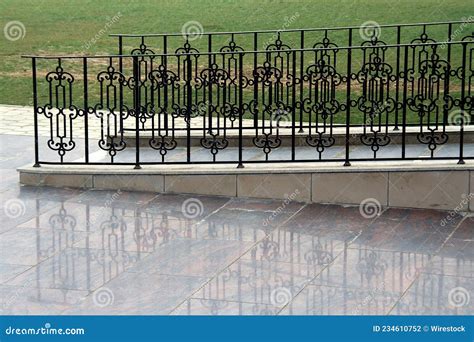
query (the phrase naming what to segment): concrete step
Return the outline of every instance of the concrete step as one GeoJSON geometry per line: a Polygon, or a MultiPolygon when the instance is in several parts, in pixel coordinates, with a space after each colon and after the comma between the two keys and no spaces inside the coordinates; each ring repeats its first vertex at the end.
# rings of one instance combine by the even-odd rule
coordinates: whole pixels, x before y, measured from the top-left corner
{"type": "MultiPolygon", "coordinates": [[[[155,130],[154,134],[149,130],[139,131],[139,140],[140,146],[146,147],[150,146],[150,140],[154,138],[161,142],[160,134],[166,137],[166,141],[174,139],[179,146],[186,146],[188,137],[187,130],[176,130],[174,136],[171,135],[171,131],[160,130],[155,130]]],[[[390,143],[395,144],[401,144],[403,139],[403,132],[401,127],[397,128],[390,126],[386,130],[382,129],[378,134],[380,136],[387,135],[390,139],[390,143]]],[[[349,141],[352,146],[363,145],[361,138],[364,133],[364,127],[351,127],[349,131],[349,141]]],[[[335,146],[340,146],[345,145],[347,133],[345,127],[335,127],[331,130],[335,146]]],[[[419,143],[418,136],[420,132],[420,127],[407,127],[405,131],[405,144],[415,144],[419,143]]],[[[254,139],[256,135],[256,130],[251,128],[246,127],[242,133],[242,147],[250,147],[254,146],[254,139]]],[[[278,133],[282,147],[288,147],[292,146],[292,130],[289,128],[279,128],[278,133]]],[[[229,147],[239,147],[239,130],[227,128],[225,137],[229,147]]],[[[308,146],[307,138],[309,131],[307,127],[301,131],[297,127],[295,130],[295,146],[308,146]]],[[[201,141],[205,132],[201,129],[190,131],[190,142],[191,146],[202,146],[201,141]]],[[[459,126],[449,126],[445,128],[448,134],[450,143],[455,143],[459,142],[460,136],[460,130],[459,126]]],[[[474,143],[474,125],[465,127],[463,141],[469,143],[474,143]]],[[[128,146],[136,146],[136,136],[134,130],[129,130],[124,132],[125,141],[128,146]]],[[[270,129],[263,130],[259,129],[258,137],[263,137],[263,132],[269,133],[270,129]]],[[[325,131],[324,138],[327,138],[331,132],[328,126],[325,131]]],[[[370,127],[367,127],[366,133],[369,137],[373,136],[370,127]]],[[[314,138],[318,136],[314,128],[311,133],[314,138]]],[[[425,126],[422,130],[426,133],[430,132],[429,128],[425,126]]],[[[223,138],[224,131],[219,132],[219,138],[223,138]]],[[[212,135],[206,134],[207,139],[212,139],[212,135]]],[[[276,131],[274,128],[272,137],[276,137],[276,131]]],[[[320,127],[318,131],[324,131],[320,127]]]]}
{"type": "Polygon", "coordinates": [[[21,183],[26,185],[105,189],[116,189],[162,193],[177,193],[252,198],[264,198],[316,203],[347,204],[354,205],[369,204],[376,207],[427,208],[449,210],[456,212],[474,211],[474,161],[470,160],[463,165],[457,165],[455,161],[439,162],[422,161],[402,162],[353,163],[351,167],[344,167],[330,163],[302,163],[248,164],[244,169],[237,169],[234,164],[192,165],[146,165],[135,171],[132,166],[42,166],[37,168],[29,166],[18,169],[21,183]]]}

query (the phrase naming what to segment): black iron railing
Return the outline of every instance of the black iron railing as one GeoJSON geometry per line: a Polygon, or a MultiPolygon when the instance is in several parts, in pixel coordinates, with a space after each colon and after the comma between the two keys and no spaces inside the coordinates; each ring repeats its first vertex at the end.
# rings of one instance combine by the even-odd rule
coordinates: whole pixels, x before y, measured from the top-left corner
{"type": "Polygon", "coordinates": [[[295,49],[307,49],[320,47],[361,45],[367,41],[382,41],[386,44],[403,44],[432,41],[440,42],[461,40],[472,27],[472,17],[462,21],[398,24],[380,25],[375,22],[368,22],[358,26],[309,28],[305,29],[288,29],[229,32],[204,32],[202,27],[186,30],[185,24],[181,33],[114,34],[110,35],[118,38],[118,54],[140,54],[171,53],[176,52],[180,49],[197,52],[232,51],[251,51],[266,50],[279,45],[295,49]]]}
{"type": "MultiPolygon", "coordinates": [[[[402,25],[388,26],[397,32],[395,44],[388,44],[374,35],[358,45],[354,45],[355,28],[337,28],[348,32],[347,46],[338,46],[329,39],[327,33],[330,29],[318,29],[326,33],[320,42],[311,42],[311,47],[295,48],[282,42],[280,31],[276,41],[262,50],[238,48],[234,41],[216,51],[199,52],[186,41],[184,46],[173,52],[156,53],[143,46],[129,54],[102,56],[32,56],[35,133],[35,164],[111,164],[132,165],[198,163],[236,163],[241,167],[244,163],[341,161],[347,166],[352,161],[387,160],[452,159],[461,163],[474,155],[465,153],[466,135],[473,123],[474,36],[469,34],[452,41],[453,23],[419,24],[423,31],[418,38],[401,44],[402,25]],[[437,42],[428,36],[425,29],[431,25],[446,25],[448,29],[447,40],[437,42]],[[449,153],[441,152],[440,146],[451,143],[449,153]]],[[[230,35],[250,34],[257,38],[261,32],[235,32],[230,35]]],[[[292,31],[305,35],[311,30],[292,31]]],[[[230,33],[211,33],[208,37],[230,33]]],[[[123,35],[118,38],[123,45],[123,35]]]]}
{"type": "MultiPolygon", "coordinates": [[[[358,26],[309,28],[305,29],[291,29],[227,32],[204,32],[202,27],[187,28],[184,24],[182,33],[116,34],[110,35],[118,38],[118,54],[129,53],[133,55],[142,55],[160,53],[181,53],[224,51],[251,51],[266,50],[326,48],[331,47],[359,45],[367,44],[367,40],[374,44],[408,44],[455,41],[464,36],[464,32],[469,31],[474,20],[470,17],[462,21],[398,24],[381,25],[370,21],[358,26]]],[[[391,61],[398,75],[400,69],[400,61],[401,48],[398,48],[391,61]]],[[[396,128],[398,127],[400,116],[396,107],[394,117],[396,128]]],[[[306,64],[302,53],[298,58],[301,69],[306,64]]]]}

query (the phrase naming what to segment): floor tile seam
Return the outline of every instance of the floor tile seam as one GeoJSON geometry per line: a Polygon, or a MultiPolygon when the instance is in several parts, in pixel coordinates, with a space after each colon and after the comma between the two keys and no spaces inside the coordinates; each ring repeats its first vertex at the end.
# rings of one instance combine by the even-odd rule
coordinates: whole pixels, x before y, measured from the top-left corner
{"type": "MultiPolygon", "coordinates": [[[[0,232],[0,236],[4,234],[13,230],[14,229],[21,229],[24,227],[17,227],[24,224],[38,216],[34,216],[24,220],[25,221],[21,220],[22,222],[17,223],[15,226],[8,229],[2,232],[0,232]]],[[[40,216],[51,210],[56,209],[61,206],[59,205],[61,204],[55,204],[55,205],[46,211],[42,213],[39,214],[39,217],[40,216]]],[[[33,227],[29,229],[36,229],[33,227]]]]}
{"type": "MultiPolygon", "coordinates": [[[[20,276],[29,271],[38,264],[34,265],[18,265],[19,266],[25,266],[28,268],[18,274],[9,278],[4,282],[0,284],[0,285],[13,286],[19,286],[17,285],[12,285],[6,284],[9,282],[13,280],[17,277],[20,276]]],[[[18,264],[10,264],[12,265],[16,265],[18,264]]]]}
{"type": "MultiPolygon", "coordinates": [[[[395,302],[391,308],[387,311],[387,315],[390,315],[397,306],[406,295],[416,282],[420,279],[422,274],[428,274],[421,271],[414,277],[414,278],[412,282],[411,282],[397,302],[395,302]]],[[[429,264],[432,264],[434,256],[435,257],[436,257],[444,246],[454,233],[457,230],[464,220],[463,218],[458,224],[455,229],[451,232],[445,240],[435,252],[431,255],[430,259],[429,264]]]]}
{"type": "Polygon", "coordinates": [[[241,303],[244,304],[248,304],[267,305],[272,306],[276,308],[278,307],[270,303],[260,302],[256,302],[245,300],[228,300],[224,299],[208,298],[201,297],[197,296],[194,296],[187,299],[188,300],[201,300],[216,301],[233,303],[237,304],[241,303]]]}
{"type": "Polygon", "coordinates": [[[270,231],[264,236],[253,244],[247,249],[239,256],[230,262],[227,266],[223,267],[219,270],[212,276],[201,286],[193,292],[186,298],[175,307],[170,313],[172,313],[178,309],[182,304],[186,302],[187,299],[192,297],[202,289],[220,274],[225,270],[230,267],[239,260],[241,259],[241,257],[250,251],[258,245],[262,241],[272,234],[276,230],[277,230],[279,226],[283,225],[295,216],[307,206],[305,203],[300,209],[296,211],[289,217],[279,225],[270,231]]]}
{"type": "Polygon", "coordinates": [[[300,291],[297,292],[294,296],[292,295],[290,299],[277,313],[277,315],[279,314],[295,300],[308,286],[328,268],[333,264],[336,262],[336,261],[344,251],[344,249],[337,254],[337,255],[332,261],[332,262],[328,264],[324,267],[312,278],[307,281],[303,286],[300,291]]]}

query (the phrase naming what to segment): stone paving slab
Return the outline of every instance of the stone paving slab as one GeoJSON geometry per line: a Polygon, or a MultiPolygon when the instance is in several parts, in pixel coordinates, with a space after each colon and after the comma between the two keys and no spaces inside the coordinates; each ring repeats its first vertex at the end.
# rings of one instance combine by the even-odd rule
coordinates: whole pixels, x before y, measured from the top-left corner
{"type": "MultiPolygon", "coordinates": [[[[200,220],[191,219],[180,208],[185,201],[192,199],[206,207],[210,198],[179,196],[159,196],[125,215],[124,209],[113,204],[107,214],[96,218],[97,222],[87,233],[87,215],[104,206],[105,193],[112,199],[113,192],[95,194],[92,190],[80,203],[73,197],[66,202],[79,205],[64,207],[59,200],[57,208],[38,218],[39,229],[16,227],[0,235],[3,252],[16,257],[14,261],[3,256],[1,298],[5,313],[28,314],[278,314],[396,314],[404,312],[419,300],[427,301],[430,297],[426,287],[421,295],[418,283],[425,281],[423,274],[431,271],[438,255],[444,259],[443,263],[436,262],[436,271],[456,278],[470,290],[468,280],[473,275],[470,249],[452,251],[451,234],[469,219],[459,215],[449,227],[441,227],[443,212],[406,210],[402,216],[385,212],[375,219],[366,219],[360,216],[358,208],[299,204],[299,211],[295,206],[272,227],[254,224],[256,215],[272,215],[273,211],[242,208],[246,202],[229,200],[200,220]],[[390,238],[390,227],[413,231],[412,225],[419,233],[396,239],[390,238]],[[100,293],[111,297],[107,306],[97,302],[100,293]],[[464,264],[463,273],[453,275],[452,265],[464,264]],[[18,254],[18,245],[9,241],[16,236],[22,240],[22,253],[18,254]],[[55,291],[68,294],[51,306],[55,291]],[[384,240],[391,242],[390,249],[378,243],[380,234],[385,234],[384,240]],[[432,237],[429,244],[419,243],[420,233],[432,237]],[[33,235],[31,241],[23,238],[24,232],[33,235]],[[374,295],[369,304],[365,299],[372,291],[374,295]],[[435,221],[443,232],[432,228],[435,221]],[[86,235],[78,238],[75,229],[86,235]],[[61,240],[54,240],[53,235],[62,236],[61,240]],[[22,268],[17,263],[32,264],[22,268]],[[373,241],[363,236],[375,236],[373,241]]],[[[446,297],[454,286],[454,280],[430,290],[434,298],[443,298],[443,309],[435,307],[433,312],[473,314],[474,308],[469,304],[460,309],[450,308],[446,297]]],[[[264,201],[266,206],[282,202],[264,201]]],[[[425,306],[420,313],[431,314],[425,306]]],[[[39,207],[45,199],[38,199],[39,207]]],[[[472,239],[472,230],[467,237],[472,239]]]]}
{"type": "Polygon", "coordinates": [[[474,301],[465,299],[462,303],[457,299],[473,297],[474,258],[470,244],[474,239],[473,218],[460,211],[382,209],[373,216],[362,211],[360,206],[343,206],[300,203],[294,200],[265,200],[176,194],[136,193],[118,189],[105,191],[21,186],[11,177],[25,160],[17,151],[30,145],[30,139],[16,138],[16,149],[0,149],[0,158],[8,161],[3,165],[0,192],[2,203],[2,223],[0,233],[0,314],[162,314],[185,315],[202,314],[253,315],[416,314],[474,314],[474,301]]]}

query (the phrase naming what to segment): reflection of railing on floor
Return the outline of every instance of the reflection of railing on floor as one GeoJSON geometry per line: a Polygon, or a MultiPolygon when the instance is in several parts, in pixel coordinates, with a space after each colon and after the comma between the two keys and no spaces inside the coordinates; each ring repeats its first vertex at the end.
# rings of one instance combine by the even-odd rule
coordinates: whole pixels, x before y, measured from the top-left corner
{"type": "MultiPolygon", "coordinates": [[[[447,296],[441,275],[445,274],[448,266],[462,274],[472,274],[474,270],[473,262],[455,255],[451,257],[445,254],[435,266],[431,266],[431,256],[415,251],[382,251],[367,245],[348,244],[342,237],[320,236],[317,229],[301,232],[290,229],[280,228],[278,232],[260,241],[262,233],[268,234],[267,228],[255,228],[256,234],[247,234],[250,227],[241,225],[238,221],[208,218],[209,222],[199,225],[194,221],[184,217],[181,211],[165,210],[161,212],[152,212],[145,209],[124,209],[113,205],[107,209],[87,204],[74,204],[74,209],[68,212],[68,202],[63,202],[56,211],[40,215],[41,200],[37,200],[37,242],[36,301],[43,301],[42,288],[63,290],[65,304],[69,304],[68,291],[81,290],[92,292],[140,263],[145,256],[178,239],[200,239],[200,229],[205,229],[208,238],[227,239],[254,236],[254,248],[207,283],[205,287],[193,296],[213,315],[223,311],[233,302],[250,303],[254,314],[273,313],[278,311],[271,303],[271,298],[277,290],[283,288],[295,296],[313,279],[312,285],[305,288],[305,313],[310,314],[363,314],[368,307],[372,313],[385,314],[413,281],[418,278],[414,295],[401,305],[413,306],[417,313],[423,306],[429,314],[434,307],[438,312],[451,313],[452,309],[437,305],[439,301],[447,296]],[[90,212],[99,210],[103,214],[95,216],[90,212]]],[[[290,302],[287,308],[291,314],[294,303],[290,302]]],[[[298,302],[299,309],[303,303],[298,302]]]]}

